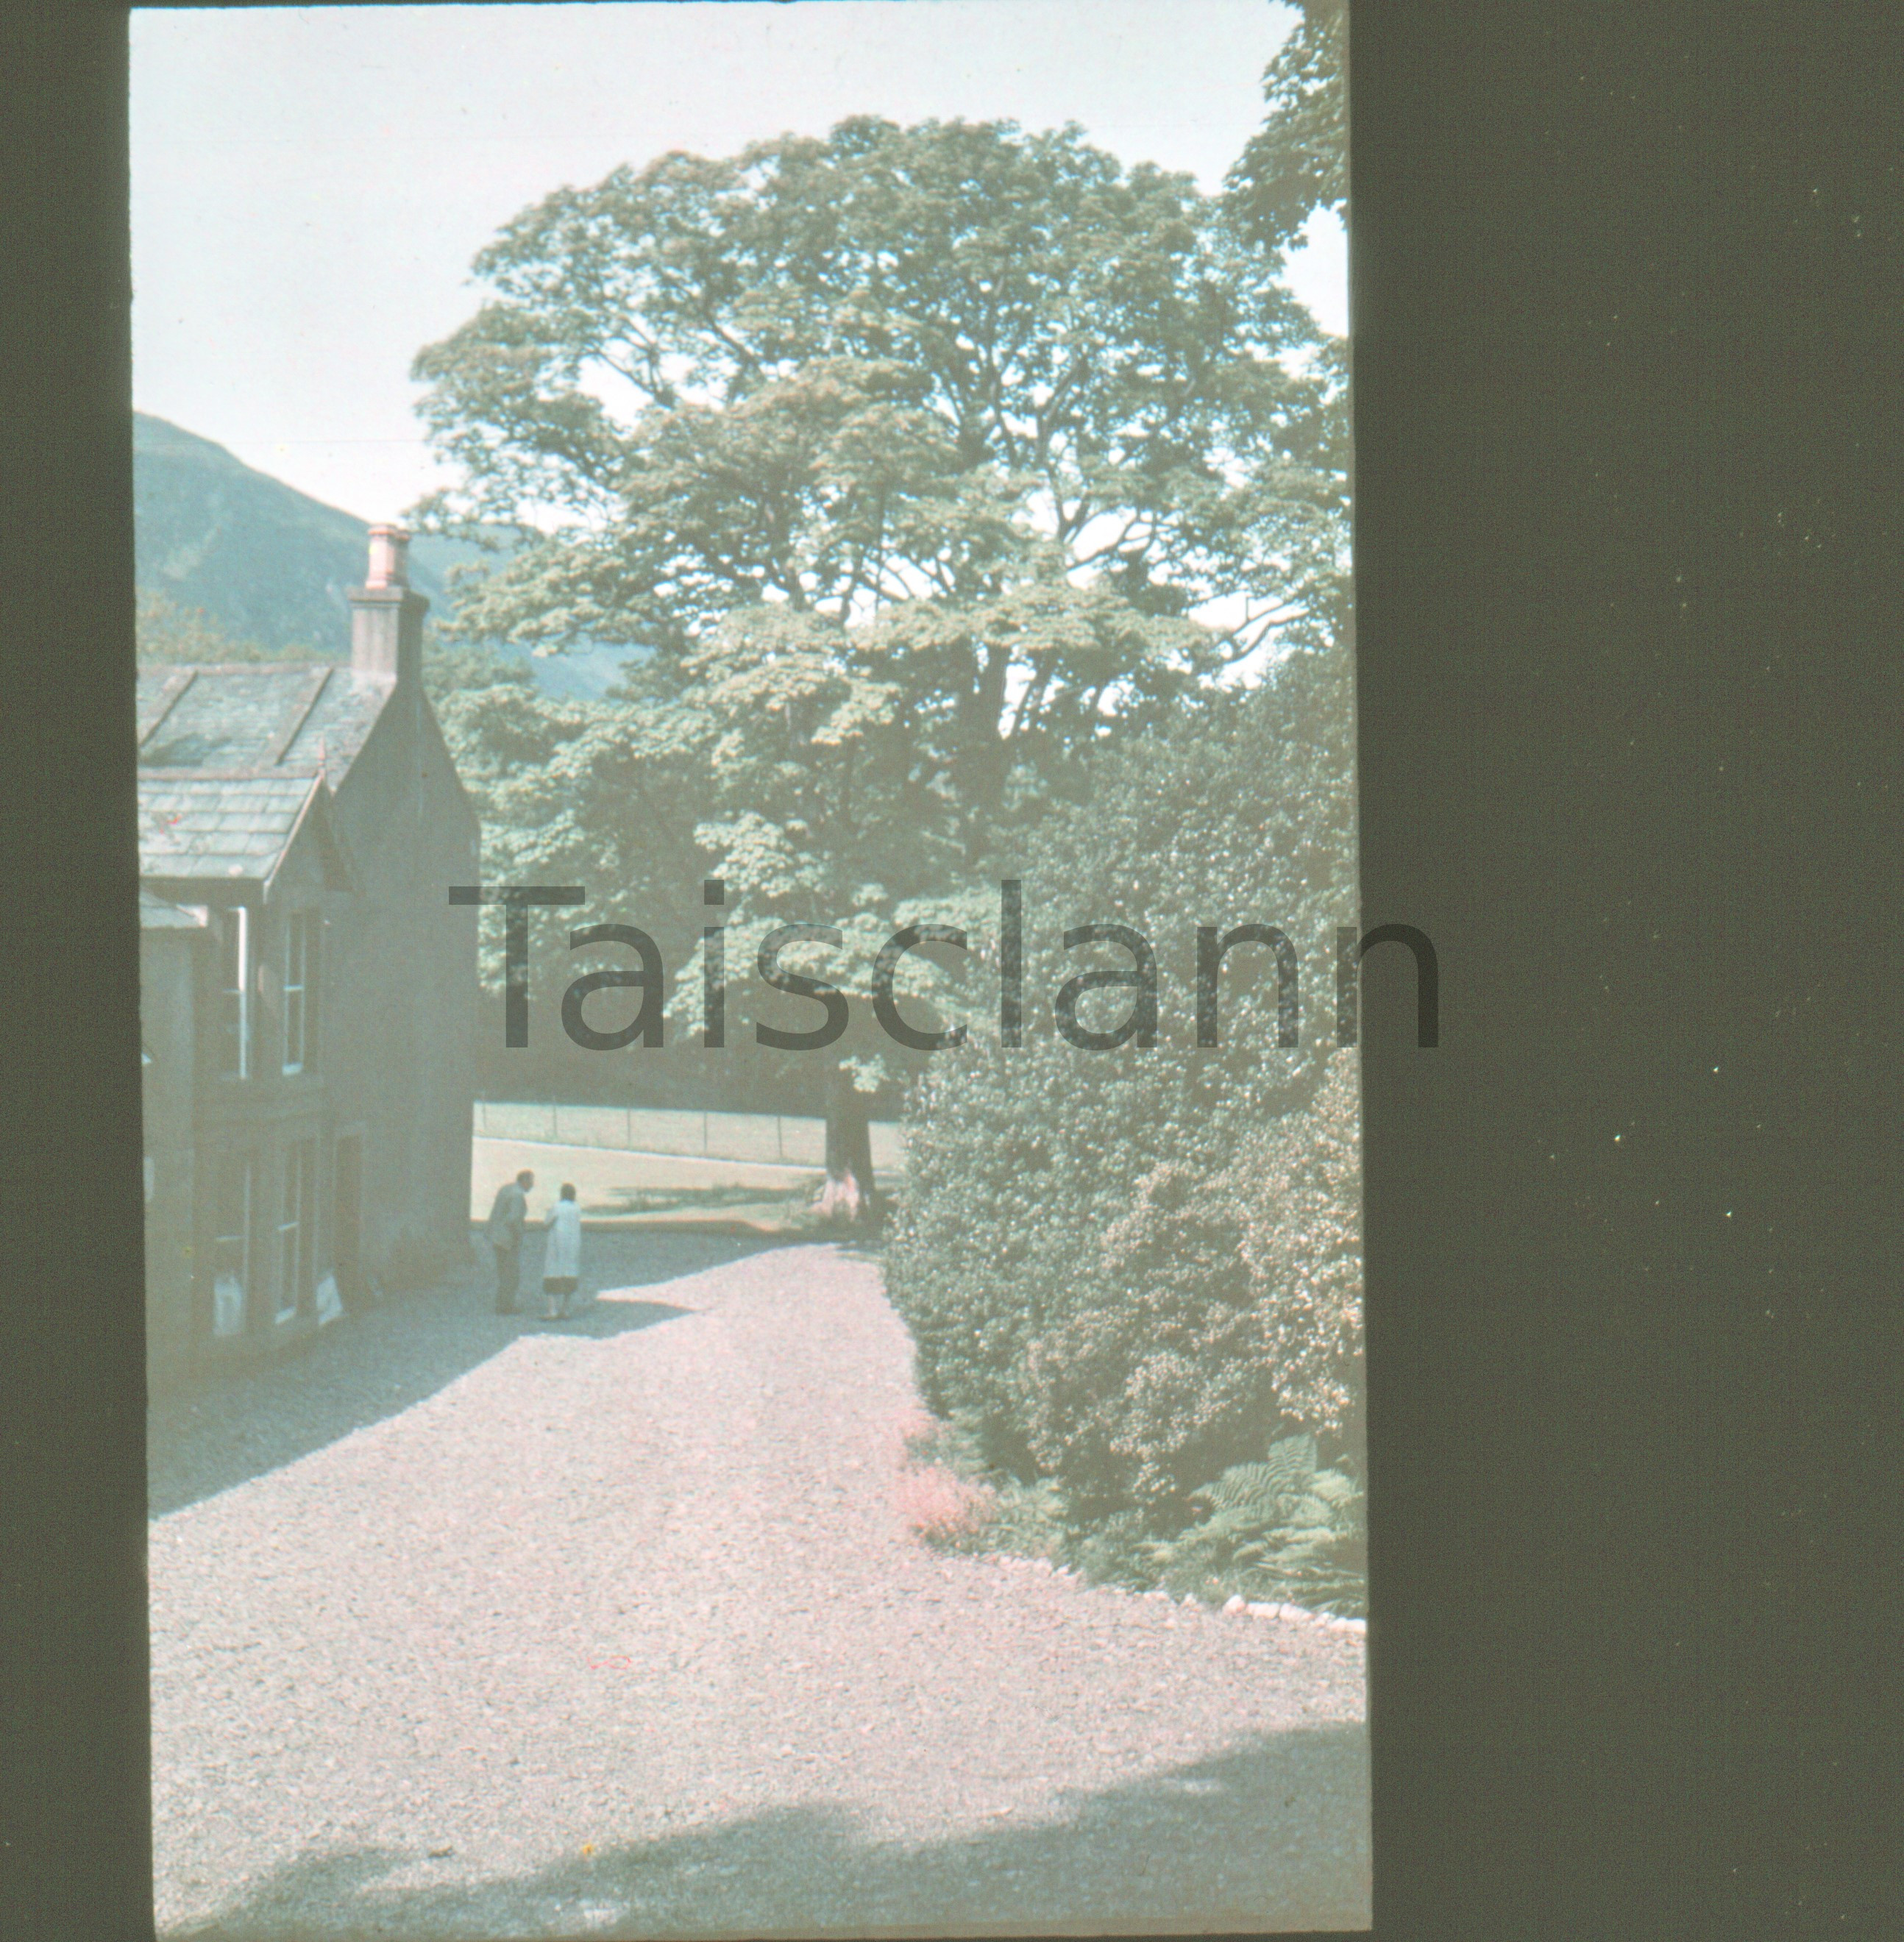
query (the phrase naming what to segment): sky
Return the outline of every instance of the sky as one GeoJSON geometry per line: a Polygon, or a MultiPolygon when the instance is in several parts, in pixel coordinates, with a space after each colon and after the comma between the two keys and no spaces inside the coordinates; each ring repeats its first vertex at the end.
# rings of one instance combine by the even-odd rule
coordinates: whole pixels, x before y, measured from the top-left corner
{"type": "MultiPolygon", "coordinates": [[[[845,115],[1011,120],[1038,130],[1074,121],[1119,159],[1189,171],[1214,190],[1262,118],[1260,74],[1295,16],[1260,0],[628,0],[624,4],[136,11],[133,14],[130,106],[134,402],[320,500],[369,519],[392,519],[446,479],[423,442],[409,369],[417,350],[454,330],[481,300],[468,263],[506,220],[560,186],[585,184],[674,149],[720,155],[781,132],[820,134],[845,115]]],[[[1325,218],[1291,267],[1291,283],[1326,329],[1346,330],[1346,249],[1339,224],[1325,218]]]]}

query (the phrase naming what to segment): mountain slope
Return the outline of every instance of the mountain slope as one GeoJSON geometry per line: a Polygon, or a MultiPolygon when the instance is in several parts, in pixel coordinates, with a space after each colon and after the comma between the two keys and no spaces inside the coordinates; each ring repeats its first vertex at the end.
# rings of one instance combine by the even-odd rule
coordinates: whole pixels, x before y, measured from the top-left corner
{"type": "MultiPolygon", "coordinates": [[[[341,657],[348,653],[350,626],[347,589],[362,584],[366,557],[367,522],[319,502],[244,464],[220,446],[149,415],[134,413],[135,574],[141,590],[158,590],[181,606],[201,609],[228,633],[273,649],[341,657]]],[[[434,542],[420,540],[412,549],[412,581],[437,606],[443,599],[440,563],[429,557],[434,542]]]]}
{"type": "MultiPolygon", "coordinates": [[[[141,592],[159,592],[181,608],[201,610],[228,636],[274,650],[325,658],[347,658],[351,637],[348,590],[362,584],[366,564],[368,522],[319,501],[245,464],[219,445],[146,413],[133,413],[136,580],[141,592]]],[[[599,694],[612,682],[624,655],[615,651],[586,648],[533,663],[541,687],[556,694],[599,694]]],[[[475,545],[424,535],[410,546],[410,579],[440,617],[449,610],[447,577],[452,567],[485,557],[475,545]]]]}

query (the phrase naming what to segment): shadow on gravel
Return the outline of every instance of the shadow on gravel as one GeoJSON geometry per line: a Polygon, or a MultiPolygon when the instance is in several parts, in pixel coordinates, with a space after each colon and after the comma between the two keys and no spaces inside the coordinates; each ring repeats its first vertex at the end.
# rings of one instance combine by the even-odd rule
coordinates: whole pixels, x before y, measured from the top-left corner
{"type": "MultiPolygon", "coordinates": [[[[659,1322],[687,1311],[664,1301],[628,1300],[629,1290],[653,1288],[783,1245],[772,1238],[612,1230],[587,1235],[584,1258],[588,1286],[615,1291],[569,1321],[553,1322],[534,1313],[496,1315],[487,1251],[479,1245],[480,1263],[449,1284],[393,1296],[350,1316],[281,1358],[249,1366],[205,1373],[152,1401],[148,1416],[148,1515],[159,1517],[295,1460],[358,1429],[398,1414],[437,1392],[527,1333],[546,1332],[601,1339],[659,1322]]],[[[523,1264],[525,1296],[539,1294],[539,1252],[532,1243],[523,1264]]]]}
{"type": "Polygon", "coordinates": [[[731,1935],[1254,1933],[1366,1928],[1369,1919],[1368,1740],[1361,1726],[1337,1726],[1261,1737],[1230,1753],[1069,1801],[1067,1818],[914,1846],[869,1839],[835,1806],[790,1809],[582,1855],[590,1830],[578,1825],[572,1858],[533,1874],[468,1884],[393,1883],[398,1870],[468,1867],[459,1856],[431,1861],[425,1809],[412,1848],[336,1850],[290,1861],[210,1925],[160,1932],[209,1942],[264,1942],[381,1936],[452,1942],[504,1937],[660,1938],[731,1935]]]}
{"type": "Polygon", "coordinates": [[[553,1336],[608,1339],[694,1311],[666,1303],[630,1300],[624,1292],[603,1295],[584,1310],[568,1317],[554,1318],[529,1314],[517,1316],[517,1334],[545,1334],[553,1336]]]}

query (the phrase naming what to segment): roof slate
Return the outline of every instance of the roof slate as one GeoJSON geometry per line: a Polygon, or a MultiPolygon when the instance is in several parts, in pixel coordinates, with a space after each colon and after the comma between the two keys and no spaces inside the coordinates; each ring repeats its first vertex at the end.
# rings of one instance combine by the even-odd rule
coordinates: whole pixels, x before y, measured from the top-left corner
{"type": "Polygon", "coordinates": [[[294,768],[321,762],[334,783],[341,779],[359,752],[394,688],[393,677],[361,674],[345,663],[287,663],[196,668],[168,706],[164,705],[167,689],[185,669],[149,664],[139,671],[138,709],[141,720],[156,715],[139,752],[141,766],[171,768],[259,769],[277,761],[294,768]],[[310,693],[314,674],[326,676],[314,701],[310,693]],[[286,733],[294,730],[291,740],[278,752],[286,733]]]}
{"type": "Polygon", "coordinates": [[[228,878],[262,881],[271,875],[311,795],[324,786],[320,776],[307,773],[268,774],[244,780],[209,776],[141,775],[139,786],[139,819],[142,875],[162,878],[228,878]]]}
{"type": "Polygon", "coordinates": [[[139,670],[137,708],[143,733],[139,757],[141,875],[156,878],[226,878],[264,881],[274,870],[314,789],[342,783],[394,691],[394,677],[361,674],[347,663],[290,663],[189,667],[146,665],[139,670]]]}
{"type": "Polygon", "coordinates": [[[393,678],[359,674],[348,667],[341,667],[333,674],[280,759],[287,765],[321,764],[335,787],[357,757],[394,690],[393,678]]]}

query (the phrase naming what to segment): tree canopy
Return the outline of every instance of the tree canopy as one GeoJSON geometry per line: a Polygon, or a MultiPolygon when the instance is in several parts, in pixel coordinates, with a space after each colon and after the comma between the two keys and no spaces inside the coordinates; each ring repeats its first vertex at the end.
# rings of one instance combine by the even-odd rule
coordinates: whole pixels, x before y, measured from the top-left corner
{"type": "Polygon", "coordinates": [[[1298,0],[1302,17],[1265,72],[1263,84],[1268,115],[1262,127],[1249,142],[1228,179],[1230,212],[1243,237],[1268,251],[1281,253],[1296,243],[1309,219],[1319,210],[1346,214],[1349,188],[1346,0],[1298,0]]]}
{"type": "MultiPolygon", "coordinates": [[[[718,161],[679,153],[551,196],[509,224],[476,263],[492,294],[467,325],[416,360],[432,440],[460,482],[422,510],[439,530],[514,531],[519,542],[457,597],[460,633],[553,651],[584,639],[651,648],[612,706],[578,709],[504,688],[458,697],[450,722],[510,870],[587,884],[602,917],[681,909],[704,876],[728,885],[728,973],[742,978],[766,932],[790,921],[836,926],[839,939],[801,943],[786,962],[865,996],[885,938],[910,922],[984,923],[997,904],[989,864],[1075,783],[1081,758],[1114,725],[1152,722],[1254,658],[1335,640],[1348,599],[1347,405],[1337,357],[1228,216],[1187,177],[1121,164],[1068,130],[856,119],[820,139],[783,137],[718,161]]],[[[961,1015],[960,984],[925,951],[910,954],[900,982],[961,1015]]],[[[699,1018],[698,952],[676,983],[676,1018],[699,1018]]]]}
{"type": "MultiPolygon", "coordinates": [[[[1188,178],[1118,164],[1071,130],[1027,136],[1008,124],[896,125],[860,118],[820,139],[783,137],[720,161],[677,154],[550,197],[509,225],[475,265],[495,295],[466,326],[416,360],[433,443],[462,479],[431,509],[440,521],[512,525],[533,540],[464,605],[468,626],[547,646],[583,637],[677,645],[734,608],[777,603],[845,623],[908,600],[952,601],[971,614],[970,681],[996,680],[1004,640],[1026,634],[1024,614],[991,606],[1029,583],[1111,593],[1152,657],[1207,668],[1295,632],[1327,628],[1344,593],[1343,409],[1337,372],[1290,369],[1314,335],[1300,308],[1188,178]],[[1160,627],[1220,599],[1233,606],[1214,628],[1160,627]]],[[[1097,633],[1090,609],[1047,598],[1049,620],[1097,633]]],[[[1059,645],[1051,626],[1031,629],[1021,655],[1059,645]]]]}

